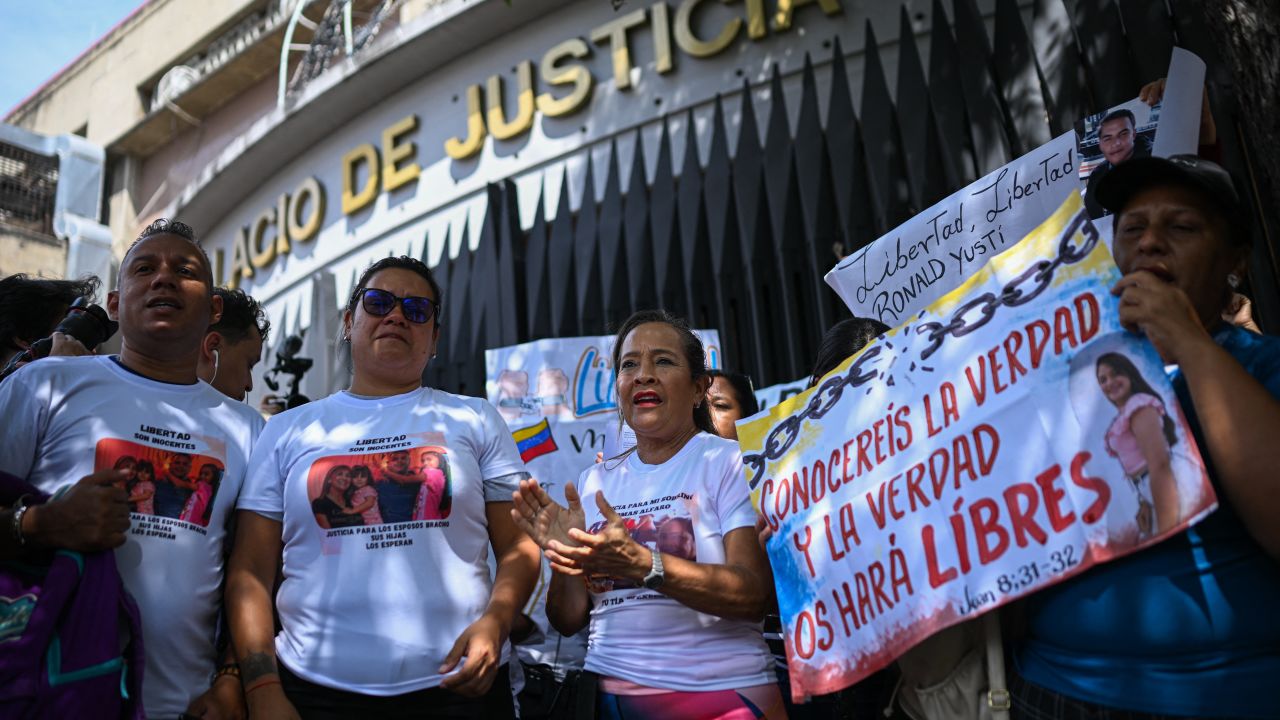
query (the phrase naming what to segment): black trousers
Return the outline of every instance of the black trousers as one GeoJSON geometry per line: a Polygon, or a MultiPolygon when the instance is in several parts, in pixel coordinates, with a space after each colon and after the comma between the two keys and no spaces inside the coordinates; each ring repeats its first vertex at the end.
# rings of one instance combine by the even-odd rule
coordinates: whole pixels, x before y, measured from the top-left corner
{"type": "Polygon", "coordinates": [[[344,720],[351,718],[358,720],[405,720],[421,718],[447,718],[451,719],[478,718],[501,720],[515,717],[508,665],[502,665],[498,669],[493,685],[484,697],[471,698],[437,687],[394,696],[373,696],[339,690],[312,683],[296,675],[280,664],[279,673],[285,694],[304,720],[344,720]]]}

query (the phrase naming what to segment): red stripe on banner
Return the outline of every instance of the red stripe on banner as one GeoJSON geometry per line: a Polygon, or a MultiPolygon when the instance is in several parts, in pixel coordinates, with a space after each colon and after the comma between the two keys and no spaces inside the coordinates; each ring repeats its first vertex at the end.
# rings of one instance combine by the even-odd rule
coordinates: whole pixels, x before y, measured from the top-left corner
{"type": "Polygon", "coordinates": [[[547,439],[540,443],[521,450],[521,456],[523,461],[527,463],[536,458],[541,456],[559,450],[553,438],[548,435],[547,439]]]}

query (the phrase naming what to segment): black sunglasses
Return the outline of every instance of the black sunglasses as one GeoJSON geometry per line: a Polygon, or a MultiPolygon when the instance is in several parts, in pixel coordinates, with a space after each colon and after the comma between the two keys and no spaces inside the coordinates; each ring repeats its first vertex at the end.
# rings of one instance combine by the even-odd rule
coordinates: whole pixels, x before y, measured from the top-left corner
{"type": "Polygon", "coordinates": [[[410,322],[421,324],[428,322],[433,316],[438,319],[440,308],[439,304],[427,297],[413,296],[401,298],[387,291],[379,289],[367,288],[362,292],[362,305],[365,311],[371,315],[378,317],[382,317],[390,314],[398,302],[401,306],[404,317],[410,322]]]}

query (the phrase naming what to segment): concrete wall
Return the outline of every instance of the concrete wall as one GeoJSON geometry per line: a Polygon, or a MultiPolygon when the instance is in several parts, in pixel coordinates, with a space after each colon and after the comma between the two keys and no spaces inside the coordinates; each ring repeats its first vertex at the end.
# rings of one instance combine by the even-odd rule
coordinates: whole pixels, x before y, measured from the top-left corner
{"type": "Polygon", "coordinates": [[[57,279],[62,279],[65,271],[67,250],[64,242],[51,238],[8,226],[0,226],[0,277],[18,273],[57,279]]]}

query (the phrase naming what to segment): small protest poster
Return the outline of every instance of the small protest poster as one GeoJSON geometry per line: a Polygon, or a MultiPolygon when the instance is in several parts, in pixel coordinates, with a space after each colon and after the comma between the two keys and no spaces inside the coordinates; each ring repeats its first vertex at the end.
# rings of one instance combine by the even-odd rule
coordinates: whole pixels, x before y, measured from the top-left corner
{"type": "MultiPolygon", "coordinates": [[[[961,189],[836,264],[824,278],[856,316],[872,318],[894,327],[956,288],[998,254],[1012,246],[1051,214],[1073,190],[1084,192],[1093,218],[1105,212],[1090,199],[1088,193],[1113,165],[1135,157],[1196,152],[1205,65],[1198,57],[1182,48],[1174,48],[1163,100],[1152,107],[1136,99],[1081,120],[1074,128],[961,189]]],[[[1109,246],[1110,222],[1098,224],[1109,246]]]]}
{"type": "MultiPolygon", "coordinates": [[[[576,480],[579,473],[593,461],[597,452],[605,452],[611,435],[615,442],[620,431],[612,356],[614,335],[598,336],[544,339],[507,347],[486,350],[487,398],[495,406],[511,430],[524,459],[537,476],[551,481],[572,472],[567,481],[576,480]]],[[[720,342],[717,330],[694,330],[704,344],[708,368],[721,368],[720,342]]]]}
{"type": "Polygon", "coordinates": [[[1175,534],[1216,508],[1216,499],[1159,357],[1149,343],[1119,326],[1118,300],[1109,293],[1120,274],[1075,191],[1038,228],[950,293],[850,358],[810,389],[738,424],[746,476],[756,506],[773,532],[767,546],[775,577],[795,699],[846,688],[890,663],[914,645],[940,630],[1175,534]]]}
{"type": "Polygon", "coordinates": [[[756,390],[755,395],[761,410],[770,408],[789,398],[802,392],[807,388],[809,379],[806,377],[789,382],[781,383],[756,390]]]}

